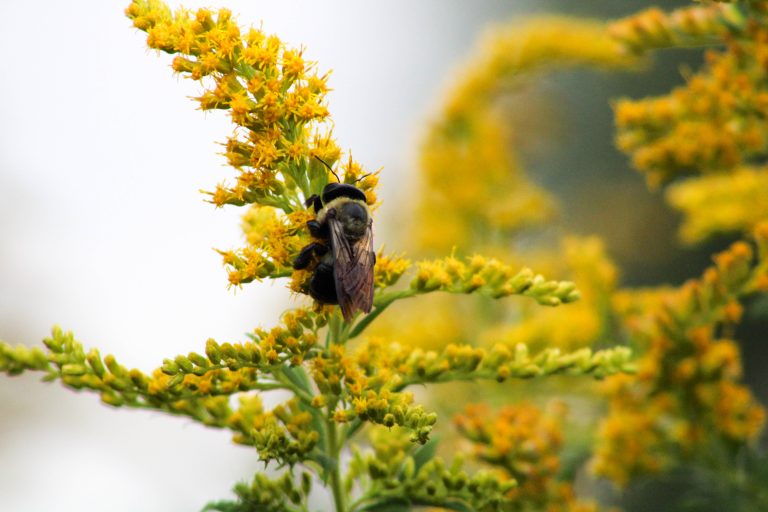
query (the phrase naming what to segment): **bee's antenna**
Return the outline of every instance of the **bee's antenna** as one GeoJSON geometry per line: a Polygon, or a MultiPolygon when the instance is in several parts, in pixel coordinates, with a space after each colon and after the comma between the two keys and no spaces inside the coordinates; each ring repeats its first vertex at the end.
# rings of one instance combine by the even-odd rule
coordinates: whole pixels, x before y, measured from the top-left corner
{"type": "Polygon", "coordinates": [[[334,171],[329,164],[319,157],[315,155],[315,158],[325,165],[330,172],[334,175],[339,183],[341,183],[341,181],[338,175],[334,171]]]}
{"type": "Polygon", "coordinates": [[[360,177],[355,180],[355,183],[357,183],[367,177],[373,174],[373,172],[369,173],[368,173],[360,177]]]}

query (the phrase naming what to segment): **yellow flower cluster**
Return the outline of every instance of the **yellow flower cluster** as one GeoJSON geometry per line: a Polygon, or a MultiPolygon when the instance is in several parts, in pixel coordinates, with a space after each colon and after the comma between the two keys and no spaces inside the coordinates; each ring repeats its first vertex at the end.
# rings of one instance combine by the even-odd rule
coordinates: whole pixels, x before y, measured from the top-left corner
{"type": "Polygon", "coordinates": [[[745,19],[741,11],[737,6],[714,3],[683,8],[667,13],[657,7],[653,7],[620,20],[612,22],[608,28],[608,33],[615,38],[631,52],[636,53],[659,48],[689,46],[715,42],[735,28],[744,25],[745,19]]]}
{"type": "Polygon", "coordinates": [[[402,390],[410,386],[432,382],[444,382],[485,379],[502,382],[510,378],[532,378],[555,374],[590,375],[600,377],[634,369],[629,360],[629,351],[623,348],[609,349],[593,353],[590,349],[582,349],[572,353],[562,353],[556,349],[549,349],[532,356],[524,345],[508,347],[499,343],[490,351],[465,345],[450,345],[440,352],[421,349],[372,339],[351,352],[341,345],[332,345],[328,353],[319,354],[310,361],[310,375],[319,393],[313,396],[305,395],[305,401],[317,408],[325,409],[328,416],[338,423],[352,422],[351,429],[358,429],[360,420],[389,427],[397,425],[411,431],[414,441],[425,443],[437,419],[436,415],[413,403],[413,395],[402,390]]]}
{"type": "Polygon", "coordinates": [[[518,492],[533,496],[542,494],[545,490],[545,482],[556,474],[560,466],[557,454],[562,446],[562,435],[559,427],[565,413],[564,404],[557,404],[552,415],[544,415],[539,408],[529,403],[522,402],[511,406],[505,406],[494,416],[487,405],[476,404],[467,406],[463,412],[455,418],[455,423],[460,433],[472,443],[473,455],[486,462],[503,468],[519,482],[518,492]]]}
{"type": "Polygon", "coordinates": [[[265,378],[256,367],[260,359],[258,350],[251,346],[208,343],[209,359],[195,353],[167,361],[149,376],[136,369],[128,369],[121,365],[110,355],[102,358],[96,348],[87,352],[70,334],[55,328],[51,337],[45,340],[49,353],[20,346],[13,348],[0,342],[0,371],[15,374],[32,369],[46,372],[45,380],[60,379],[65,386],[75,389],[90,389],[100,393],[102,402],[112,406],[122,406],[163,411],[173,414],[186,416],[205,425],[233,430],[235,442],[255,446],[265,460],[273,458],[283,461],[295,461],[308,457],[317,440],[317,433],[308,428],[307,415],[298,410],[293,402],[269,412],[263,411],[259,395],[241,394],[239,408],[233,409],[229,402],[230,395],[251,391],[290,388],[286,383],[265,378]],[[219,360],[225,361],[224,365],[213,363],[219,360]]]}
{"type": "Polygon", "coordinates": [[[521,76],[555,64],[562,66],[572,66],[587,65],[614,68],[625,68],[636,63],[632,58],[624,55],[618,43],[606,33],[604,24],[596,21],[552,16],[532,19],[498,26],[486,35],[478,50],[478,55],[461,75],[466,78],[456,86],[449,96],[446,114],[448,122],[455,121],[474,111],[482,111],[513,81],[521,76]]]}
{"type": "Polygon", "coordinates": [[[419,222],[414,224],[415,234],[422,250],[444,253],[454,247],[467,248],[486,243],[490,233],[499,232],[509,235],[529,226],[539,224],[549,219],[553,212],[552,202],[544,192],[525,177],[516,158],[509,150],[507,129],[497,115],[489,111],[467,113],[460,122],[453,123],[447,120],[432,129],[422,147],[420,164],[424,181],[417,212],[419,222]]]}
{"type": "Polygon", "coordinates": [[[714,175],[691,178],[671,185],[666,191],[667,201],[675,208],[681,211],[684,217],[680,232],[682,239],[688,243],[697,243],[719,234],[739,233],[746,234],[753,230],[759,222],[768,219],[768,172],[765,168],[741,167],[725,175],[714,175]]]}
{"type": "Polygon", "coordinates": [[[630,360],[630,353],[628,349],[621,347],[593,352],[587,348],[568,353],[564,353],[555,348],[546,349],[532,355],[523,343],[512,346],[498,343],[488,350],[467,345],[449,345],[438,351],[427,350],[395,343],[387,343],[374,339],[362,345],[355,354],[359,365],[365,368],[368,376],[375,385],[397,390],[413,385],[431,382],[446,382],[464,380],[492,379],[502,382],[510,378],[530,378],[563,373],[577,375],[591,374],[598,377],[620,372],[633,372],[634,367],[630,360]]]}
{"type": "Polygon", "coordinates": [[[526,75],[553,64],[568,66],[587,64],[620,68],[633,65],[636,60],[623,54],[620,45],[606,34],[602,24],[592,21],[552,17],[546,17],[497,27],[476,51],[476,55],[459,76],[465,77],[453,87],[439,116],[431,125],[422,144],[420,167],[423,181],[414,236],[423,251],[446,251],[454,247],[486,251],[499,241],[499,235],[508,238],[524,228],[543,223],[551,218],[554,206],[548,194],[528,180],[511,148],[510,139],[517,135],[509,130],[509,116],[499,115],[497,101],[526,75]]]}
{"type": "Polygon", "coordinates": [[[313,350],[317,348],[317,331],[328,323],[328,311],[312,312],[305,309],[298,309],[284,313],[282,319],[283,325],[267,330],[258,328],[249,334],[252,341],[240,344],[218,343],[209,338],[206,345],[206,357],[192,352],[187,357],[179,356],[172,360],[166,360],[161,368],[163,373],[170,376],[183,376],[188,375],[205,376],[220,369],[237,370],[244,368],[266,369],[281,366],[286,363],[296,366],[301,364],[306,359],[313,357],[313,350]]]}
{"type": "Polygon", "coordinates": [[[292,258],[310,241],[305,224],[314,217],[308,210],[300,210],[284,215],[277,208],[255,204],[251,206],[243,217],[242,227],[247,241],[247,246],[236,251],[218,251],[222,254],[224,263],[229,269],[229,284],[238,286],[242,284],[268,277],[274,278],[292,275],[292,258]]]}
{"type": "MultiPolygon", "coordinates": [[[[197,99],[202,110],[227,110],[235,126],[234,134],[227,139],[225,153],[228,163],[239,172],[234,186],[220,185],[209,195],[216,206],[254,204],[242,219],[248,245],[237,251],[220,251],[227,267],[230,285],[239,285],[268,277],[274,278],[293,275],[292,289],[303,292],[308,272],[294,272],[290,267],[291,260],[309,240],[305,225],[311,216],[302,203],[314,194],[320,194],[329,180],[329,172],[323,161],[332,165],[341,159],[341,151],[327,129],[321,129],[329,114],[325,104],[327,75],[317,75],[314,64],[303,59],[301,50],[288,48],[275,36],[270,36],[255,28],[243,29],[233,20],[231,12],[225,9],[213,12],[205,8],[192,12],[180,7],[175,13],[159,0],[134,0],[126,11],[135,27],[146,32],[148,46],[177,56],[173,59],[173,69],[185,77],[202,82],[206,90],[197,99]]],[[[364,191],[371,205],[377,200],[374,190],[379,180],[375,174],[368,175],[351,157],[337,171],[344,182],[353,183],[364,191]]]]}
{"type": "MultiPolygon", "coordinates": [[[[415,264],[414,275],[407,289],[381,291],[374,299],[374,311],[359,322],[349,333],[350,338],[356,337],[374,320],[394,303],[399,300],[439,291],[455,294],[475,294],[496,299],[512,295],[520,295],[532,298],[541,305],[556,306],[577,301],[580,295],[572,282],[549,280],[527,268],[516,269],[495,259],[476,255],[468,258],[459,258],[452,256],[440,259],[422,261],[415,264]]],[[[394,285],[404,273],[412,267],[409,261],[399,257],[386,257],[376,263],[375,281],[385,286],[394,285]]],[[[423,323],[426,317],[419,315],[417,323],[423,323]]]]}
{"type": "Polygon", "coordinates": [[[374,270],[374,282],[376,288],[385,288],[395,285],[403,274],[410,268],[411,262],[403,257],[395,255],[387,255],[382,252],[378,252],[376,260],[376,264],[374,270]]]}
{"type": "Polygon", "coordinates": [[[727,50],[723,52],[707,52],[707,64],[701,72],[689,78],[687,85],[675,89],[667,96],[638,100],[622,99],[615,104],[615,117],[618,130],[617,143],[621,150],[631,154],[634,166],[645,174],[649,185],[656,186],[692,172],[708,173],[728,171],[737,166],[759,160],[764,157],[768,148],[768,125],[764,114],[768,108],[768,94],[761,85],[768,60],[768,26],[752,22],[740,33],[734,33],[726,40],[727,50]]]}
{"type": "Polygon", "coordinates": [[[663,424],[656,418],[663,418],[668,414],[670,406],[665,398],[650,397],[644,392],[634,398],[632,392],[637,383],[632,380],[618,377],[609,379],[611,393],[621,394],[620,406],[613,405],[608,416],[601,421],[597,434],[598,441],[595,445],[592,468],[597,474],[606,477],[620,487],[627,485],[632,477],[645,474],[654,474],[671,465],[675,458],[671,452],[675,445],[667,437],[663,424]],[[632,398],[636,399],[631,407],[626,406],[632,398]]]}
{"type": "Polygon", "coordinates": [[[334,344],[329,355],[323,355],[313,360],[311,375],[321,394],[313,400],[314,406],[327,407],[329,413],[337,422],[342,423],[357,419],[391,427],[396,425],[407,428],[412,434],[414,441],[425,443],[437,419],[435,413],[427,413],[420,405],[413,405],[413,398],[411,394],[392,391],[392,387],[376,378],[376,368],[362,366],[355,358],[347,356],[344,346],[334,344]]]}
{"type": "Polygon", "coordinates": [[[555,306],[575,301],[579,298],[579,293],[571,281],[549,281],[527,268],[517,270],[494,259],[489,259],[479,255],[466,258],[466,262],[452,256],[443,259],[419,262],[417,272],[410,285],[411,289],[420,293],[435,291],[445,291],[453,293],[476,293],[496,298],[512,295],[521,295],[533,298],[541,305],[555,306]]]}
{"type": "Polygon", "coordinates": [[[552,402],[545,412],[530,403],[521,402],[511,406],[505,406],[494,415],[486,405],[468,405],[463,412],[454,419],[460,434],[471,443],[473,456],[484,462],[502,470],[517,481],[518,486],[510,491],[510,497],[519,506],[518,510],[546,510],[556,512],[595,510],[594,505],[577,501],[571,485],[556,478],[560,468],[559,453],[563,445],[562,424],[566,411],[564,403],[552,402]]]}
{"type": "Polygon", "coordinates": [[[221,109],[228,110],[237,130],[227,141],[225,154],[230,164],[240,171],[236,185],[231,188],[220,186],[212,197],[217,205],[255,203],[282,207],[287,210],[301,209],[301,198],[295,193],[298,187],[306,198],[318,190],[327,180],[327,172],[320,162],[309,157],[317,155],[332,163],[339,159],[340,151],[330,137],[312,133],[311,128],[328,116],[325,100],[327,76],[320,76],[312,71],[314,64],[304,61],[301,51],[286,48],[276,36],[269,36],[254,27],[244,31],[235,22],[230,11],[223,9],[215,12],[200,8],[194,13],[182,8],[173,13],[163,2],[155,0],[136,0],[125,10],[135,27],[148,33],[147,46],[176,55],[172,69],[186,77],[211,84],[197,100],[202,110],[221,109]]]}
{"type": "Polygon", "coordinates": [[[741,372],[739,350],[733,340],[716,337],[715,333],[738,322],[743,311],[739,299],[756,291],[768,292],[768,263],[765,259],[768,242],[768,225],[761,225],[756,234],[760,255],[757,265],[753,264],[753,252],[748,244],[740,241],[715,258],[716,265],[706,270],[700,279],[690,281],[678,290],[657,295],[649,301],[646,294],[640,300],[657,306],[645,311],[646,318],[637,318],[638,308],[624,306],[632,318],[628,324],[636,329],[633,335],[636,343],[648,349],[638,363],[638,376],[614,376],[607,380],[605,389],[610,399],[610,410],[600,429],[600,440],[593,463],[596,471],[623,486],[636,474],[663,470],[669,462],[685,458],[705,457],[707,452],[723,445],[734,451],[754,441],[761,431],[766,412],[740,382],[741,372]]]}

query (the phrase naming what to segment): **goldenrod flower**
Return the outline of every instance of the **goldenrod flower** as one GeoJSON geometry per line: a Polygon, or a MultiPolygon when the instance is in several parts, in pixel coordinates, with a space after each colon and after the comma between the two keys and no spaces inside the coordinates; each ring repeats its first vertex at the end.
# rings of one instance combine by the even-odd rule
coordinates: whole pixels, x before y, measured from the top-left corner
{"type": "Polygon", "coordinates": [[[510,492],[521,509],[538,509],[545,506],[547,510],[592,510],[594,505],[576,500],[571,485],[557,478],[560,467],[559,453],[563,444],[562,425],[566,411],[563,403],[551,403],[545,412],[531,404],[523,402],[512,406],[505,406],[494,415],[486,405],[469,405],[454,420],[461,435],[470,441],[473,456],[486,463],[502,469],[519,484],[510,492]]]}
{"type": "MultiPolygon", "coordinates": [[[[309,240],[305,225],[310,216],[302,203],[314,194],[320,194],[329,180],[329,171],[322,162],[332,165],[341,159],[341,151],[324,123],[329,115],[325,100],[328,74],[318,74],[313,63],[303,59],[301,50],[287,48],[280,39],[255,28],[242,28],[233,19],[230,11],[201,9],[194,12],[181,8],[174,12],[158,0],[135,0],[126,10],[135,27],[148,33],[147,43],[150,47],[177,55],[172,63],[173,70],[187,78],[200,81],[206,89],[197,99],[202,110],[227,110],[235,127],[234,134],[226,139],[224,155],[239,174],[234,185],[220,185],[209,195],[216,206],[253,204],[252,208],[244,217],[244,228],[248,244],[242,250],[220,251],[228,268],[230,285],[238,285],[260,279],[290,276],[292,259],[309,240]]],[[[345,182],[353,183],[367,173],[351,158],[338,170],[345,182]]],[[[366,194],[371,205],[376,202],[375,187],[378,179],[372,174],[357,184],[366,194]]],[[[301,290],[303,272],[294,277],[293,290],[301,290]]]]}
{"type": "Polygon", "coordinates": [[[696,177],[672,185],[667,191],[667,199],[672,206],[682,211],[685,217],[680,230],[681,238],[688,243],[696,243],[717,235],[736,232],[748,233],[754,229],[759,222],[768,219],[768,203],[765,199],[768,195],[768,171],[762,168],[740,168],[727,174],[696,177]]]}
{"type": "MultiPolygon", "coordinates": [[[[681,289],[658,293],[653,299],[651,311],[646,321],[632,323],[639,342],[647,344],[647,352],[638,362],[638,377],[618,376],[609,378],[605,387],[611,406],[608,417],[602,421],[600,439],[593,463],[595,471],[622,486],[637,474],[663,471],[683,453],[695,457],[724,442],[735,447],[747,445],[757,439],[765,420],[765,410],[757,403],[749,390],[740,383],[741,367],[739,351],[732,340],[714,338],[716,327],[737,322],[741,315],[737,300],[755,291],[754,285],[765,273],[766,262],[753,263],[753,253],[748,244],[740,242],[715,257],[715,266],[706,270],[701,279],[689,281],[681,289]]],[[[764,239],[765,234],[759,231],[756,237],[764,239]]]]}
{"type": "Polygon", "coordinates": [[[720,38],[736,28],[744,26],[745,18],[737,6],[714,3],[709,3],[705,5],[680,8],[668,14],[655,6],[610,24],[608,33],[629,50],[638,53],[651,49],[680,46],[689,46],[705,43],[716,43],[720,38]]]}
{"type": "MultiPolygon", "coordinates": [[[[645,174],[650,185],[657,186],[690,172],[709,173],[729,171],[738,166],[761,158],[767,152],[768,128],[763,113],[768,103],[768,95],[755,79],[762,74],[768,53],[768,28],[758,23],[733,25],[727,17],[715,16],[711,21],[719,30],[710,29],[715,33],[728,34],[726,52],[708,51],[706,65],[702,71],[688,79],[688,83],[666,96],[635,101],[624,99],[616,103],[617,145],[624,151],[632,155],[634,165],[645,174]]],[[[733,7],[707,7],[732,12],[733,7]]]]}

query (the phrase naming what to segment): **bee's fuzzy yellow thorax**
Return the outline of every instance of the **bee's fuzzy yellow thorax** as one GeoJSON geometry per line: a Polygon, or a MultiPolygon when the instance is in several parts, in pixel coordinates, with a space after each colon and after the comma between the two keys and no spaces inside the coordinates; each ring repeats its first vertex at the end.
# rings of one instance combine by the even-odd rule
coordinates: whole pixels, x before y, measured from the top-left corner
{"type": "Polygon", "coordinates": [[[366,211],[370,216],[370,211],[367,204],[361,200],[353,199],[346,197],[339,197],[334,199],[324,206],[317,214],[316,220],[321,224],[325,221],[327,216],[327,212],[332,209],[337,208],[346,203],[352,202],[361,205],[366,211]]]}

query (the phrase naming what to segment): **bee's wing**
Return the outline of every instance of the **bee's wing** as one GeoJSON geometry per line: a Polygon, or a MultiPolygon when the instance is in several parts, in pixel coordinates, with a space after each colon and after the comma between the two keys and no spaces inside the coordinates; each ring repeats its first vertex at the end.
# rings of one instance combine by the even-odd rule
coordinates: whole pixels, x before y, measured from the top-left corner
{"type": "Polygon", "coordinates": [[[329,219],[331,238],[334,260],[334,274],[337,297],[345,320],[350,321],[356,310],[370,312],[373,303],[375,254],[373,248],[372,223],[369,219],[369,224],[363,236],[358,240],[350,243],[345,236],[341,223],[335,219],[329,219]]]}

